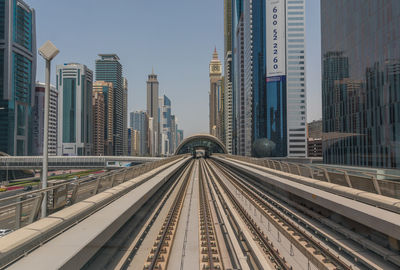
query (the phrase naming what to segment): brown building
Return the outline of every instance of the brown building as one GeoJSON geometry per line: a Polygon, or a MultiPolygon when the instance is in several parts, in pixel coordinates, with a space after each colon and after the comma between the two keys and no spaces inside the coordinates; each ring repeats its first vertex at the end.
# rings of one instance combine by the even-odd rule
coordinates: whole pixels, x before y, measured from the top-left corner
{"type": "Polygon", "coordinates": [[[93,92],[99,91],[103,93],[104,101],[104,119],[103,123],[104,127],[104,155],[111,156],[113,155],[113,139],[114,135],[113,131],[114,115],[114,92],[113,83],[109,82],[101,81],[96,81],[93,85],[93,92]]]}
{"type": "Polygon", "coordinates": [[[105,130],[104,132],[105,127],[104,123],[105,119],[105,104],[104,95],[102,89],[97,89],[92,91],[92,97],[93,129],[93,155],[98,156],[104,156],[104,140],[105,130]]]}

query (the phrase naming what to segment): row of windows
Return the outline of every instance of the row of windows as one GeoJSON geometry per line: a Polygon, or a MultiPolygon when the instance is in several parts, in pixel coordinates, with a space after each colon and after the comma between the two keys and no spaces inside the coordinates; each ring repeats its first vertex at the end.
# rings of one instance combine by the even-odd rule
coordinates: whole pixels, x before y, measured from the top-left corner
{"type": "Polygon", "coordinates": [[[304,23],[302,22],[288,22],[288,24],[286,25],[291,26],[304,26],[304,23]]]}
{"type": "Polygon", "coordinates": [[[288,32],[303,31],[304,31],[304,28],[288,28],[288,32]]]}

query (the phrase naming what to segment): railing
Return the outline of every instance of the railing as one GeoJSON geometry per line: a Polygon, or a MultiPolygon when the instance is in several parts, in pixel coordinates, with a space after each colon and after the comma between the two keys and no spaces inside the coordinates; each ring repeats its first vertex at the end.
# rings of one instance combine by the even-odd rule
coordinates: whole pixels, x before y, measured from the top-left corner
{"type": "Polygon", "coordinates": [[[368,192],[374,193],[385,196],[400,199],[400,176],[370,172],[354,169],[342,169],[317,165],[311,165],[300,163],[294,163],[281,161],[270,159],[264,159],[232,155],[226,155],[226,157],[254,164],[276,170],[297,175],[315,179],[353,188],[368,192]]]}
{"type": "MultiPolygon", "coordinates": [[[[110,161],[132,162],[137,163],[152,162],[163,158],[150,157],[122,156],[49,156],[48,163],[49,168],[102,168],[107,167],[107,163],[110,161]]],[[[0,156],[0,170],[23,169],[27,169],[42,168],[42,156],[0,156]]]]}
{"type": "Polygon", "coordinates": [[[63,208],[88,198],[105,190],[118,185],[126,181],[148,172],[156,168],[180,158],[180,156],[174,156],[172,157],[163,159],[158,161],[142,164],[132,167],[111,171],[101,175],[75,180],[60,180],[48,188],[24,193],[0,199],[0,229],[18,229],[35,221],[38,217],[40,213],[40,206],[46,192],[48,195],[47,203],[48,213],[53,213],[63,208]]]}

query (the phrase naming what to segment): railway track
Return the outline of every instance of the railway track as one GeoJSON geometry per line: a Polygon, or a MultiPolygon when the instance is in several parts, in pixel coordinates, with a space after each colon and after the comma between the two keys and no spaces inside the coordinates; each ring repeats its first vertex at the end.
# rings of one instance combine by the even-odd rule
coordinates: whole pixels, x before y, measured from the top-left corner
{"type": "MultiPolygon", "coordinates": [[[[99,245],[100,249],[84,264],[84,269],[126,269],[130,270],[169,269],[218,270],[222,269],[265,270],[278,269],[282,270],[303,269],[311,270],[378,269],[397,269],[390,267],[381,267],[387,263],[374,262],[374,257],[369,257],[365,250],[354,248],[348,239],[335,238],[337,245],[332,244],[332,232],[319,225],[296,207],[277,195],[277,191],[246,171],[215,159],[194,159],[186,158],[182,162],[160,171],[150,178],[131,179],[126,185],[138,185],[129,192],[97,211],[107,213],[100,218],[110,217],[108,228],[114,231],[107,241],[99,245]],[[122,212],[123,220],[114,228],[118,208],[122,212]]],[[[65,242],[69,232],[68,230],[53,240],[65,242]]],[[[83,228],[94,223],[86,222],[92,215],[76,225],[83,228]]],[[[104,232],[103,225],[99,221],[99,232],[104,232]]],[[[93,220],[101,216],[96,211],[93,215],[93,220]]],[[[38,247],[40,253],[47,251],[38,247]]]]}
{"type": "Polygon", "coordinates": [[[201,165],[199,187],[200,196],[199,198],[200,203],[199,212],[200,230],[201,252],[201,256],[200,269],[209,269],[211,270],[222,269],[221,260],[219,256],[219,250],[216,238],[214,224],[211,214],[208,195],[207,194],[207,181],[205,173],[205,167],[202,161],[201,165]]]}
{"type": "Polygon", "coordinates": [[[173,241],[177,231],[176,230],[182,208],[185,195],[188,186],[189,180],[193,173],[192,169],[188,178],[186,177],[182,179],[183,183],[180,187],[178,194],[175,199],[164,222],[155,242],[154,241],[154,246],[151,250],[151,254],[148,256],[147,263],[144,267],[143,270],[163,269],[167,269],[168,262],[173,241]]]}
{"type": "Polygon", "coordinates": [[[254,238],[272,264],[273,264],[275,269],[285,269],[289,270],[291,268],[287,263],[284,258],[280,255],[278,250],[274,248],[272,244],[261,230],[259,226],[255,223],[251,217],[240,203],[235,196],[215,172],[208,163],[207,165],[208,169],[214,177],[218,182],[223,189],[223,192],[226,193],[229,199],[233,204],[235,209],[243,220],[252,234],[254,238]]]}
{"type": "MultiPolygon", "coordinates": [[[[265,195],[240,177],[222,166],[218,166],[218,168],[243,196],[257,208],[271,223],[275,224],[277,228],[281,228],[281,232],[292,240],[297,247],[304,252],[308,252],[310,261],[317,265],[319,269],[353,269],[339,257],[323,246],[315,239],[307,234],[296,224],[281,212],[263,198],[265,195]]],[[[214,166],[214,172],[216,167],[215,162],[211,161],[214,166]]],[[[290,213],[290,215],[297,215],[294,213],[290,213]]]]}

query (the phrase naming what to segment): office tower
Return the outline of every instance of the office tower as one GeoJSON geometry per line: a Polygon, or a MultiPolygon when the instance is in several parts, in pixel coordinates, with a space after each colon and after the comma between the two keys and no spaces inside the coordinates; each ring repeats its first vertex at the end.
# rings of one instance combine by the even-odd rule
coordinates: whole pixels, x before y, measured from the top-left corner
{"type": "Polygon", "coordinates": [[[98,156],[104,156],[105,154],[104,150],[105,146],[105,141],[104,137],[106,132],[105,131],[105,100],[103,90],[102,88],[97,87],[93,88],[92,101],[93,121],[92,126],[93,124],[93,155],[98,156]]]}
{"type": "Polygon", "coordinates": [[[140,150],[139,155],[142,156],[149,154],[148,134],[149,122],[147,113],[144,111],[136,111],[130,113],[130,127],[134,129],[135,130],[139,131],[140,137],[140,150]]]}
{"type": "Polygon", "coordinates": [[[171,132],[171,102],[169,98],[165,95],[163,95],[163,96],[159,98],[159,106],[160,122],[161,150],[160,154],[165,156],[171,154],[171,139],[172,141],[171,132]]]}
{"type": "Polygon", "coordinates": [[[96,59],[96,81],[104,81],[113,83],[113,100],[114,104],[113,109],[113,148],[113,155],[123,155],[124,121],[123,115],[124,105],[123,79],[122,74],[122,66],[119,61],[119,57],[115,54],[99,54],[100,59],[96,59]]]}
{"type": "Polygon", "coordinates": [[[261,1],[246,1],[234,0],[232,11],[233,81],[234,122],[237,130],[233,132],[237,153],[241,155],[263,155],[298,157],[305,157],[307,152],[306,135],[306,100],[305,77],[305,32],[304,28],[305,8],[305,1],[267,0],[265,4],[261,1]],[[267,153],[260,149],[256,149],[256,145],[268,145],[272,145],[274,151],[267,153]],[[254,144],[261,139],[262,144],[254,144]]]}
{"type": "MultiPolygon", "coordinates": [[[[44,114],[45,92],[45,84],[40,82],[36,82],[34,97],[34,105],[32,109],[32,155],[37,156],[43,155],[44,127],[44,114]]],[[[57,155],[57,128],[58,100],[58,93],[55,86],[51,85],[50,88],[49,113],[48,140],[48,155],[57,155]]]]}
{"type": "Polygon", "coordinates": [[[127,140],[128,144],[127,153],[128,156],[139,156],[141,151],[140,146],[140,138],[141,136],[140,131],[136,130],[132,128],[128,128],[127,131],[127,140]]]}
{"type": "Polygon", "coordinates": [[[123,81],[123,131],[124,129],[123,136],[123,148],[124,150],[123,155],[127,155],[128,153],[128,143],[127,139],[128,133],[128,113],[127,109],[128,105],[128,82],[126,78],[124,76],[123,81]]]}
{"type": "Polygon", "coordinates": [[[92,107],[92,94],[93,72],[84,65],[75,63],[69,63],[62,65],[57,65],[56,80],[56,87],[59,93],[58,116],[58,136],[57,155],[62,156],[83,156],[91,155],[93,146],[92,141],[93,137],[92,132],[93,128],[92,107]]]}
{"type": "Polygon", "coordinates": [[[400,1],[396,0],[376,1],[372,0],[358,1],[337,0],[333,1],[321,0],[322,78],[323,155],[324,163],[389,168],[400,168],[400,122],[399,118],[400,104],[400,41],[399,37],[400,27],[400,1]]]}
{"type": "Polygon", "coordinates": [[[223,110],[223,99],[222,76],[221,78],[222,72],[222,64],[218,58],[218,54],[215,47],[212,59],[209,65],[210,91],[209,89],[209,128],[210,134],[217,137],[221,139],[222,135],[222,121],[221,117],[223,110]]]}
{"type": "MultiPolygon", "coordinates": [[[[152,118],[153,118],[152,123],[152,136],[150,141],[153,145],[150,146],[153,152],[151,155],[155,156],[159,154],[159,139],[160,129],[159,120],[158,95],[159,83],[157,79],[157,75],[156,75],[153,70],[152,74],[148,75],[147,86],[147,115],[152,118]]],[[[150,128],[150,123],[149,126],[150,128]]]]}
{"type": "Polygon", "coordinates": [[[244,103],[244,31],[243,0],[235,0],[232,3],[232,43],[233,79],[233,120],[234,124],[233,133],[233,153],[240,155],[245,155],[245,140],[244,133],[245,135],[244,103]]]}
{"type": "Polygon", "coordinates": [[[148,120],[148,136],[149,154],[151,156],[156,156],[156,145],[155,141],[157,137],[156,135],[156,131],[154,130],[155,126],[154,123],[154,119],[153,117],[149,117],[148,120]]]}
{"type": "Polygon", "coordinates": [[[4,0],[0,2],[0,117],[0,151],[4,152],[10,155],[26,155],[31,154],[32,118],[32,108],[34,104],[34,94],[36,74],[36,46],[35,11],[21,0],[4,0]]]}
{"type": "Polygon", "coordinates": [[[177,144],[177,120],[175,116],[176,115],[171,115],[171,130],[170,149],[170,153],[173,154],[174,154],[177,147],[176,142],[177,144]]]}
{"type": "Polygon", "coordinates": [[[224,90],[224,136],[225,140],[224,142],[229,154],[233,154],[233,127],[234,123],[233,118],[233,97],[232,68],[232,28],[232,0],[224,0],[224,78],[223,82],[224,90]]]}
{"type": "Polygon", "coordinates": [[[182,141],[183,141],[184,137],[184,131],[180,129],[177,129],[177,148],[182,141]]]}
{"type": "Polygon", "coordinates": [[[93,91],[100,91],[103,93],[104,101],[104,123],[103,121],[104,127],[104,155],[109,156],[113,155],[113,137],[114,108],[114,93],[113,82],[97,81],[93,83],[93,91]]]}
{"type": "Polygon", "coordinates": [[[123,79],[123,131],[124,129],[123,136],[123,155],[127,155],[128,151],[127,139],[128,133],[128,113],[127,109],[128,105],[128,82],[126,78],[124,76],[123,79]]]}

